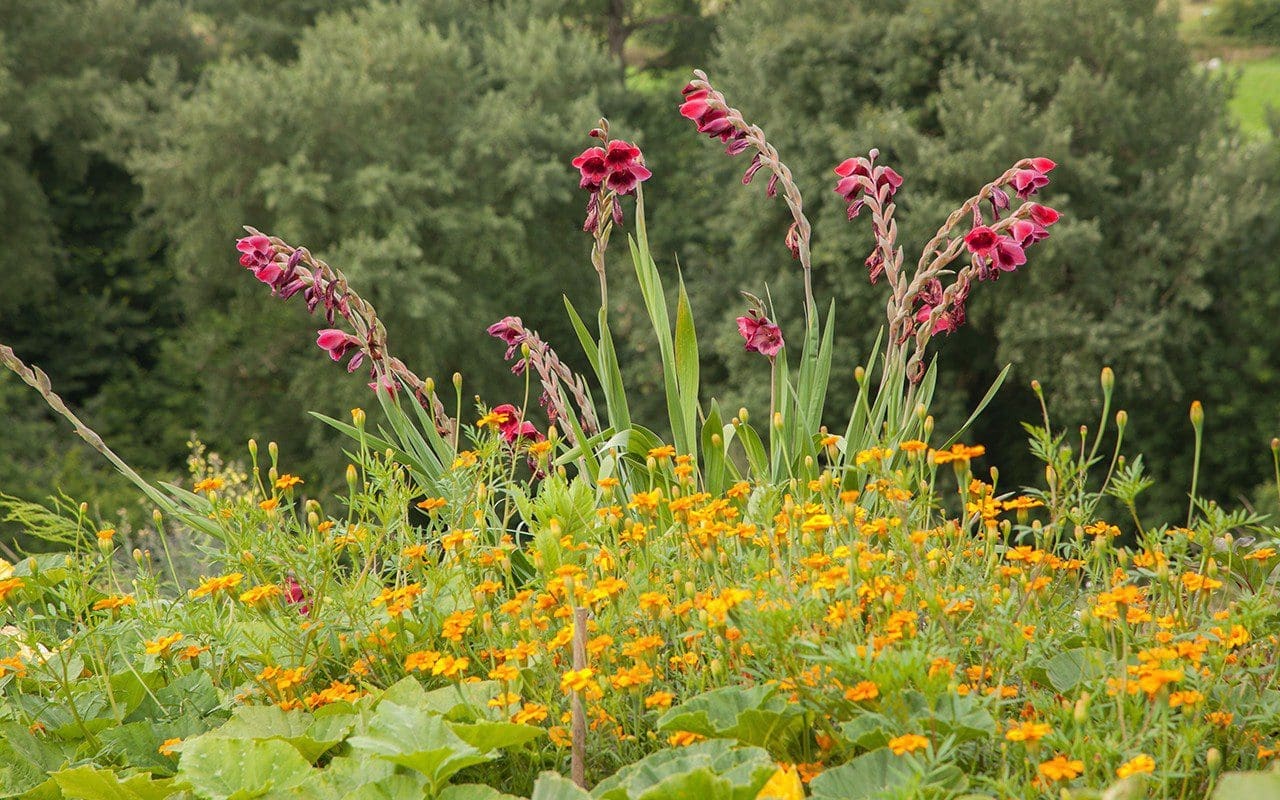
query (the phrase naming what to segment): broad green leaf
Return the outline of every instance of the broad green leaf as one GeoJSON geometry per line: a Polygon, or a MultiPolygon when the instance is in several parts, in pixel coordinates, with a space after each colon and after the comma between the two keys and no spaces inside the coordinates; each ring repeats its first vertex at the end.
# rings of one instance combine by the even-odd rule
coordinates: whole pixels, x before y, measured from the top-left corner
{"type": "Polygon", "coordinates": [[[471,683],[461,683],[426,692],[419,707],[429,712],[437,713],[450,720],[461,721],[473,721],[485,719],[488,703],[500,693],[502,689],[500,682],[488,680],[471,683]]]}
{"type": "Polygon", "coordinates": [[[199,796],[213,800],[239,800],[299,785],[310,778],[314,772],[309,763],[290,745],[278,740],[237,740],[205,735],[185,743],[179,763],[178,780],[189,784],[199,796]]]}
{"type": "Polygon", "coordinates": [[[544,733],[543,729],[533,726],[508,722],[478,722],[476,723],[453,723],[449,726],[457,736],[483,753],[518,745],[531,741],[544,733]]]}
{"type": "Polygon", "coordinates": [[[1110,654],[1101,649],[1084,647],[1067,650],[1046,661],[1043,665],[1047,679],[1057,692],[1066,693],[1076,688],[1083,682],[1098,678],[1105,673],[1110,654]]]}
{"type": "Polygon", "coordinates": [[[353,728],[356,719],[354,715],[330,715],[317,720],[310,714],[299,710],[285,711],[276,706],[242,706],[237,708],[227,723],[211,732],[212,736],[252,740],[277,739],[292,745],[308,762],[313,763],[322,755],[344,740],[353,728]]]}
{"type": "Polygon", "coordinates": [[[913,783],[913,772],[905,759],[895,755],[887,749],[878,749],[854,758],[845,764],[826,771],[814,778],[810,785],[811,797],[815,800],[871,800],[900,791],[913,783]]]}
{"type": "Polygon", "coordinates": [[[454,774],[468,766],[490,760],[493,756],[484,754],[453,733],[441,717],[416,708],[410,708],[383,701],[378,707],[368,726],[367,735],[351,737],[348,742],[354,748],[372,753],[377,757],[416,770],[426,776],[429,784],[438,790],[454,774]]]}
{"type": "Polygon", "coordinates": [[[113,770],[96,768],[88,765],[52,773],[51,777],[56,781],[64,796],[69,800],[160,800],[171,795],[173,782],[172,778],[154,779],[147,773],[136,774],[122,780],[113,770]]]}
{"type": "Polygon", "coordinates": [[[540,774],[536,782],[532,793],[531,800],[590,800],[592,795],[558,773],[548,771],[540,774]]]}
{"type": "Polygon", "coordinates": [[[438,794],[437,800],[521,800],[515,796],[503,793],[489,786],[481,784],[462,784],[448,786],[438,794]]]}
{"type": "Polygon", "coordinates": [[[774,687],[758,685],[747,688],[731,686],[702,693],[667,711],[657,722],[659,730],[685,731],[713,738],[724,735],[738,725],[740,716],[743,712],[764,710],[781,711],[787,706],[785,699],[777,695],[774,687]]]}
{"type": "Polygon", "coordinates": [[[715,739],[680,748],[661,750],[639,761],[626,766],[596,786],[592,794],[601,800],[635,800],[641,797],[651,800],[662,798],[702,798],[700,792],[714,790],[715,796],[735,800],[753,800],[776,769],[776,765],[763,749],[752,747],[736,747],[729,740],[715,739]],[[686,779],[681,776],[704,771],[703,775],[686,779]]]}
{"type": "Polygon", "coordinates": [[[1272,771],[1266,772],[1237,772],[1224,774],[1212,796],[1212,800],[1280,800],[1280,773],[1272,771]]]}

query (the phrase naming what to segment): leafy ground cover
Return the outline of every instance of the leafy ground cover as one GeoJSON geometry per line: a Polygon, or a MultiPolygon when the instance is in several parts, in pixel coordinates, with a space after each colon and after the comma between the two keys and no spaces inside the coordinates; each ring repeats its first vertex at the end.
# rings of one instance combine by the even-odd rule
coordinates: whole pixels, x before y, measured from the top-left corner
{"type": "MultiPolygon", "coordinates": [[[[1112,409],[1115,375],[1102,371],[1097,426],[1057,430],[1042,397],[1041,419],[1025,427],[1044,482],[1009,488],[964,431],[939,431],[928,409],[940,388],[932,341],[963,326],[968,295],[1014,279],[1060,216],[1035,200],[1057,165],[1047,158],[1021,158],[952,213],[909,267],[893,215],[903,178],[873,150],[834,167],[848,219],[870,223],[876,244],[864,267],[887,296],[882,345],[855,371],[857,395],[835,401],[846,425],[826,427],[835,308],[823,312],[811,289],[810,230],[800,190],[776,149],[698,72],[684,92],[680,113],[746,165],[793,220],[777,250],[795,261],[805,300],[803,329],[784,333],[769,302],[750,294],[737,333],[773,384],[768,413],[726,412],[699,394],[698,332],[678,270],[659,268],[649,248],[641,186],[651,175],[640,149],[599,125],[577,159],[601,303],[592,325],[565,303],[592,378],[573,373],[545,340],[512,315],[490,327],[526,388],[518,403],[463,402],[460,378],[449,392],[396,358],[376,309],[334,268],[308,250],[253,230],[237,243],[241,265],[274,294],[324,319],[315,344],[349,371],[367,369],[377,409],[318,419],[347,436],[342,477],[294,474],[277,446],[251,443],[243,466],[196,451],[189,482],[153,485],[140,477],[63,404],[46,376],[0,346],[0,358],[155,505],[154,531],[117,531],[65,498],[46,506],[5,498],[6,517],[58,551],[0,562],[0,794],[28,798],[441,798],[445,800],[738,798],[1274,797],[1279,746],[1277,529],[1262,518],[1199,498],[1194,468],[1185,525],[1148,525],[1136,500],[1152,486],[1141,457],[1124,454],[1127,412],[1112,409]],[[667,419],[648,426],[632,418],[609,325],[609,283],[637,282],[660,356],[667,419]],[[626,226],[630,273],[610,269],[609,241],[626,226]],[[312,495],[307,487],[337,482],[346,490],[312,495]]],[[[1202,453],[1205,409],[1192,404],[1189,433],[1202,453]]],[[[1280,439],[1271,446],[1280,493],[1280,439]]]]}

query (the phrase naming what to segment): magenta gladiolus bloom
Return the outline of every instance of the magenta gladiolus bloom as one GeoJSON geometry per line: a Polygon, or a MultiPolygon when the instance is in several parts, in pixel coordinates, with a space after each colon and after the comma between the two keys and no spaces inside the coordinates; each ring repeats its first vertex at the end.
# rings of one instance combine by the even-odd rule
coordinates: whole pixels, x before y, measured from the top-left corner
{"type": "Polygon", "coordinates": [[[651,177],[652,173],[643,165],[639,163],[632,163],[617,168],[611,171],[606,179],[605,184],[609,189],[620,195],[626,195],[634,191],[637,185],[651,177]]]}
{"type": "Polygon", "coordinates": [[[993,229],[984,225],[975,226],[964,238],[966,245],[972,254],[983,256],[988,256],[997,243],[997,235],[993,229]]]}
{"type": "Polygon", "coordinates": [[[847,215],[850,220],[858,215],[865,201],[861,197],[865,190],[863,183],[859,178],[871,181],[878,195],[887,188],[887,199],[891,199],[903,182],[903,177],[891,168],[882,166],[877,167],[873,164],[880,151],[872,149],[868,158],[858,157],[846,159],[835,168],[835,173],[841,177],[834,190],[844,198],[848,204],[847,215]]]}
{"type": "Polygon", "coordinates": [[[784,346],[784,342],[780,328],[757,310],[752,308],[749,315],[737,317],[738,330],[744,341],[744,349],[749,352],[759,352],[772,360],[784,346]]]}
{"type": "Polygon", "coordinates": [[[317,345],[328,352],[332,360],[339,361],[344,357],[349,350],[359,346],[359,339],[339,329],[324,329],[318,332],[317,345]]]}
{"type": "Polygon", "coordinates": [[[580,188],[592,191],[597,190],[607,177],[609,171],[606,160],[606,151],[600,147],[589,147],[571,161],[572,165],[580,170],[580,188]]]}
{"type": "Polygon", "coordinates": [[[1007,236],[999,236],[996,245],[991,253],[991,263],[998,271],[1012,272],[1019,266],[1025,264],[1027,260],[1023,246],[1014,238],[1007,236]]]}
{"type": "Polygon", "coordinates": [[[1060,218],[1060,213],[1052,208],[1037,204],[1032,204],[1030,208],[1031,219],[1038,224],[1046,228],[1056,223],[1060,218]]]}
{"type": "Polygon", "coordinates": [[[259,234],[239,239],[236,245],[237,250],[241,252],[240,264],[245,267],[257,271],[271,264],[275,257],[275,252],[270,240],[267,236],[259,234]]]}
{"type": "Polygon", "coordinates": [[[1046,158],[1035,158],[1031,160],[1031,168],[1020,170],[1013,175],[1012,184],[1018,196],[1025,200],[1049,183],[1047,173],[1053,170],[1056,166],[1055,162],[1046,158]]]}

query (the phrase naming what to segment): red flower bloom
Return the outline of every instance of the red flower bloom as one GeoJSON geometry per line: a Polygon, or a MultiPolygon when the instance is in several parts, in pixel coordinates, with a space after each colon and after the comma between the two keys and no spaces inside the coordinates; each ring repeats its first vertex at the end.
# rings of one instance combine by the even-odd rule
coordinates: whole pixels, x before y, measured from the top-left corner
{"type": "Polygon", "coordinates": [[[849,219],[856,217],[865,201],[861,196],[866,191],[861,178],[871,181],[878,196],[887,187],[887,197],[891,199],[903,182],[903,178],[892,168],[874,166],[874,162],[878,155],[878,150],[873,149],[867,158],[859,157],[846,159],[835,168],[835,173],[841,177],[834,190],[843,197],[848,204],[847,214],[849,219]]]}
{"type": "Polygon", "coordinates": [[[738,330],[744,341],[744,349],[749,352],[759,352],[772,360],[785,344],[779,327],[756,309],[751,309],[748,316],[737,317],[738,330]]]}
{"type": "Polygon", "coordinates": [[[1047,227],[1056,223],[1060,218],[1060,213],[1052,208],[1037,204],[1032,204],[1030,208],[1031,219],[1038,224],[1047,227]]]}
{"type": "Polygon", "coordinates": [[[503,341],[508,347],[504,359],[510,361],[527,335],[520,317],[514,316],[508,316],[486,328],[488,334],[503,341]]]}
{"type": "Polygon", "coordinates": [[[610,172],[606,180],[606,186],[617,194],[624,195],[632,193],[637,185],[651,177],[652,173],[643,165],[639,163],[632,163],[617,168],[610,172]]]}
{"type": "Polygon", "coordinates": [[[983,256],[988,256],[997,243],[997,235],[993,229],[985,225],[977,225],[965,237],[965,243],[972,254],[983,256]]]}
{"type": "Polygon", "coordinates": [[[580,188],[597,191],[608,175],[609,170],[606,160],[606,151],[600,147],[589,147],[578,156],[572,160],[571,165],[580,170],[580,188]]]}
{"type": "Polygon", "coordinates": [[[1012,237],[1003,235],[998,237],[998,241],[991,253],[991,262],[996,270],[1008,272],[1015,271],[1017,267],[1025,264],[1027,259],[1022,244],[1012,237]]]}
{"type": "Polygon", "coordinates": [[[259,234],[239,239],[236,245],[237,250],[241,252],[240,264],[246,268],[258,270],[272,263],[275,257],[275,252],[269,238],[264,235],[259,234]]]}
{"type": "Polygon", "coordinates": [[[1032,158],[1030,169],[1023,169],[1016,172],[1012,180],[1012,184],[1018,196],[1025,200],[1049,183],[1047,173],[1053,170],[1056,166],[1055,162],[1046,158],[1032,158]]]}
{"type": "Polygon", "coordinates": [[[523,438],[529,439],[535,442],[541,441],[545,438],[530,421],[521,421],[518,410],[512,404],[503,404],[492,409],[492,413],[504,416],[504,421],[499,424],[499,431],[503,439],[509,444],[514,444],[518,439],[523,438]]]}

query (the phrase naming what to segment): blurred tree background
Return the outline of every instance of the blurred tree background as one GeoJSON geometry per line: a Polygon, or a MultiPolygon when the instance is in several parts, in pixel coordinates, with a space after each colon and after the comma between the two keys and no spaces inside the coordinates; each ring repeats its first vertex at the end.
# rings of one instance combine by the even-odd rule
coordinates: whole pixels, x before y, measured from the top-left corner
{"type": "MultiPolygon", "coordinates": [[[[907,245],[922,242],[958,202],[1021,155],[1047,155],[1061,164],[1046,200],[1067,216],[1024,271],[974,292],[969,325],[940,345],[940,427],[957,426],[1006,362],[1013,376],[970,438],[987,444],[1005,484],[1036,481],[1018,423],[1040,415],[1027,383],[1043,383],[1058,427],[1096,426],[1101,366],[1117,369],[1119,406],[1130,411],[1130,439],[1162,482],[1147,497],[1151,513],[1175,519],[1190,481],[1189,401],[1204,400],[1208,419],[1203,489],[1212,498],[1256,501],[1269,473],[1268,440],[1280,432],[1280,150],[1274,138],[1242,134],[1228,111],[1232,82],[1201,68],[1179,34],[1177,10],[1153,0],[1028,0],[1014,13],[1000,0],[113,0],[0,0],[0,339],[49,373],[57,389],[129,460],[154,476],[179,476],[192,430],[230,458],[250,436],[280,442],[286,465],[315,487],[340,481],[341,448],[308,409],[339,416],[368,399],[364,382],[323,359],[300,301],[280,305],[237,265],[232,245],[244,223],[278,234],[341,267],[386,317],[398,355],[442,384],[462,371],[465,401],[508,402],[524,391],[483,329],[504,314],[519,314],[576,365],[582,362],[560,296],[589,307],[595,290],[580,225],[585,199],[568,164],[599,115],[644,147],[655,176],[645,191],[659,263],[689,281],[711,390],[729,408],[767,404],[766,366],[743,353],[732,319],[743,311],[737,288],[771,294],[786,331],[798,322],[799,275],[784,246],[785,207],[737,181],[746,162],[726,157],[674,112],[690,67],[704,66],[737,107],[766,130],[808,192],[818,296],[834,300],[843,348],[831,407],[838,416],[877,330],[884,302],[866,280],[867,224],[849,224],[832,189],[832,165],[876,146],[906,178],[898,219],[907,245]]],[[[36,498],[60,489],[111,516],[137,501],[9,374],[0,375],[0,492],[36,498]]],[[[617,322],[633,387],[659,384],[625,253],[612,251],[617,322]]]]}

